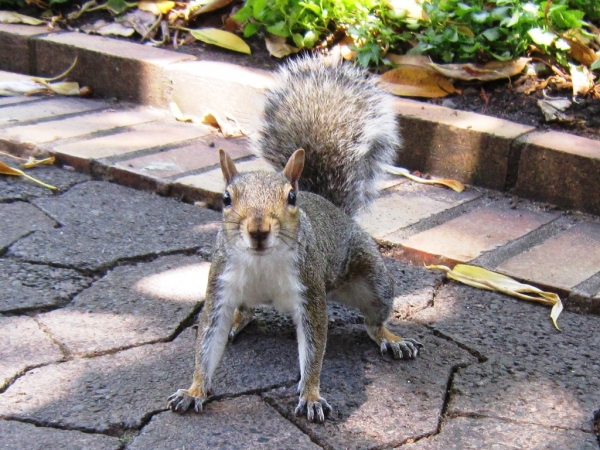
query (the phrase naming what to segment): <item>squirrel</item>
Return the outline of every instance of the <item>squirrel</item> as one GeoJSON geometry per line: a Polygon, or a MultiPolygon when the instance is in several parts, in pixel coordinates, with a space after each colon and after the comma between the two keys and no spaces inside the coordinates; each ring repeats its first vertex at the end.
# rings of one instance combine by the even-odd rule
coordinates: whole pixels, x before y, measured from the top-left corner
{"type": "Polygon", "coordinates": [[[262,124],[252,144],[253,149],[281,172],[238,172],[232,159],[220,148],[220,163],[226,186],[222,201],[223,218],[213,255],[205,301],[199,320],[193,379],[190,389],[180,389],[167,399],[171,411],[184,412],[192,407],[199,413],[211,393],[211,379],[223,354],[228,338],[232,339],[251,321],[255,305],[269,304],[293,316],[298,342],[300,374],[296,415],[306,415],[309,421],[322,423],[333,409],[320,394],[320,374],[326,346],[328,322],[326,302],[330,300],[359,309],[364,316],[367,332],[383,353],[390,352],[394,359],[413,359],[423,346],[415,339],[401,339],[384,326],[393,308],[394,284],[375,242],[352,218],[377,196],[376,182],[384,173],[383,165],[392,163],[401,140],[392,101],[365,70],[329,57],[305,56],[288,63],[279,71],[277,86],[266,92],[262,124]]]}

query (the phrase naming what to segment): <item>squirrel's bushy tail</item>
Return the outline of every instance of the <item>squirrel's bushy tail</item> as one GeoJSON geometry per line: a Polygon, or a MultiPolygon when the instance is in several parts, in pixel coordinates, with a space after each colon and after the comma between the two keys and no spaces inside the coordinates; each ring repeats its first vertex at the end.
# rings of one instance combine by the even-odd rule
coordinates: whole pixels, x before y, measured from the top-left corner
{"type": "Polygon", "coordinates": [[[279,71],[277,86],[266,92],[262,126],[253,144],[254,150],[278,169],[283,169],[288,159],[296,149],[303,148],[306,152],[306,160],[300,183],[300,188],[323,196],[352,216],[369,204],[377,194],[376,181],[385,173],[381,164],[392,164],[401,142],[398,126],[391,97],[377,86],[373,78],[364,70],[330,57],[308,56],[291,61],[279,71]]]}

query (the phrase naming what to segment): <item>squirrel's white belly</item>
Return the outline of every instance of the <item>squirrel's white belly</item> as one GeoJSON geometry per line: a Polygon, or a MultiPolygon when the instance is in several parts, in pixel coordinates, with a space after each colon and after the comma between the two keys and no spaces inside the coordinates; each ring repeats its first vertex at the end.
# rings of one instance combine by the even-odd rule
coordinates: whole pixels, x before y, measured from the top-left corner
{"type": "Polygon", "coordinates": [[[263,255],[256,255],[244,252],[238,252],[228,261],[225,269],[219,278],[222,285],[222,292],[223,300],[233,303],[236,307],[242,304],[252,307],[265,304],[273,305],[281,312],[292,313],[303,300],[303,293],[305,289],[299,278],[296,262],[293,253],[287,248],[282,249],[275,249],[271,253],[263,255]]]}

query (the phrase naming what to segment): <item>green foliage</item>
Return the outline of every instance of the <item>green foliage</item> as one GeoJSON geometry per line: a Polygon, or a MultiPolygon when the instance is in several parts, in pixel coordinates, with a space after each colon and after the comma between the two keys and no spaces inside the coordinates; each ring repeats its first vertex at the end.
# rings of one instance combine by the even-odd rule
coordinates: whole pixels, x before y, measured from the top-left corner
{"type": "MultiPolygon", "coordinates": [[[[561,64],[566,64],[566,53],[570,45],[550,30],[545,17],[546,0],[477,0],[473,1],[449,0],[430,0],[422,4],[428,19],[420,20],[408,17],[405,11],[391,6],[393,2],[389,0],[345,0],[337,1],[321,0],[248,0],[234,17],[245,22],[244,35],[248,37],[260,32],[267,32],[287,38],[297,46],[311,48],[338,29],[345,29],[357,44],[357,62],[363,66],[380,64],[386,50],[409,51],[414,54],[426,54],[442,62],[508,60],[524,55],[532,44],[548,53],[555,55],[561,64]]],[[[585,34],[586,21],[600,19],[600,0],[555,0],[548,9],[548,19],[555,31],[580,30],[585,34]]]]}
{"type": "Polygon", "coordinates": [[[25,1],[23,0],[0,0],[0,10],[3,9],[11,9],[23,7],[25,6],[25,1]]]}

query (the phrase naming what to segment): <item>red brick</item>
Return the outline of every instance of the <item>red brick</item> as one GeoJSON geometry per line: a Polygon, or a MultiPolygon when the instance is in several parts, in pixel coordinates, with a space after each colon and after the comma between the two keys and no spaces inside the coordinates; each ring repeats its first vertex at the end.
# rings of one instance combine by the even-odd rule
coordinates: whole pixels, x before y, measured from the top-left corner
{"type": "MultiPolygon", "coordinates": [[[[115,167],[126,170],[144,174],[151,177],[162,179],[186,173],[192,171],[212,166],[219,163],[218,148],[211,139],[203,139],[203,141],[177,148],[135,158],[116,163],[115,167]]],[[[234,159],[251,155],[246,145],[242,145],[248,140],[228,139],[224,144],[230,156],[234,159]]]]}
{"type": "Polygon", "coordinates": [[[32,53],[30,52],[29,41],[31,37],[37,36],[53,32],[45,26],[33,26],[18,24],[4,24],[0,23],[0,69],[8,71],[26,74],[31,74],[32,53]]]}
{"type": "Polygon", "coordinates": [[[470,212],[424,232],[417,234],[402,242],[406,258],[416,263],[424,261],[428,263],[440,262],[452,265],[461,262],[466,262],[476,258],[483,253],[494,249],[525,235],[557,217],[553,214],[523,210],[517,210],[493,206],[489,206],[470,212]]]}
{"type": "Polygon", "coordinates": [[[578,224],[563,232],[547,240],[530,250],[510,259],[499,266],[498,270],[521,279],[545,286],[555,286],[567,290],[579,284],[600,271],[600,224],[591,222],[578,224]]]}
{"type": "Polygon", "coordinates": [[[147,109],[142,111],[131,110],[117,111],[105,111],[97,113],[82,115],[65,119],[45,122],[29,125],[13,127],[0,131],[0,138],[36,144],[40,144],[84,135],[90,133],[155,121],[164,115],[155,110],[147,109]]]}
{"type": "Polygon", "coordinates": [[[554,131],[533,133],[519,140],[522,147],[516,189],[517,195],[554,204],[566,208],[574,209],[600,215],[600,155],[600,141],[594,140],[554,131]]]}
{"type": "Polygon", "coordinates": [[[438,176],[453,178],[467,183],[504,191],[511,165],[513,164],[511,146],[513,140],[523,134],[534,130],[535,128],[517,124],[504,120],[405,99],[396,99],[396,107],[403,131],[404,145],[398,156],[397,163],[410,169],[433,173],[438,176]]]}
{"type": "Polygon", "coordinates": [[[77,55],[78,64],[68,77],[84,86],[90,86],[97,97],[115,97],[119,99],[162,107],[167,107],[169,102],[169,82],[163,74],[165,66],[180,61],[196,59],[188,55],[119,40],[73,32],[59,34],[34,40],[36,56],[36,73],[46,76],[58,74],[67,69],[77,55]]]}

